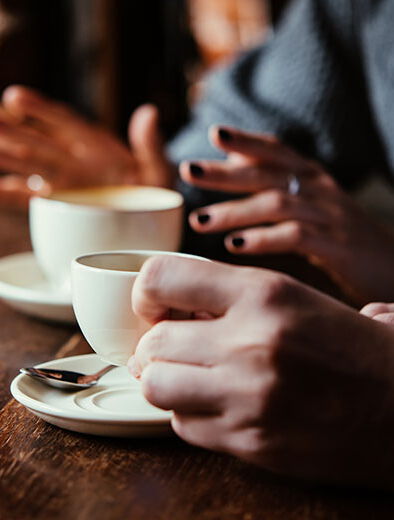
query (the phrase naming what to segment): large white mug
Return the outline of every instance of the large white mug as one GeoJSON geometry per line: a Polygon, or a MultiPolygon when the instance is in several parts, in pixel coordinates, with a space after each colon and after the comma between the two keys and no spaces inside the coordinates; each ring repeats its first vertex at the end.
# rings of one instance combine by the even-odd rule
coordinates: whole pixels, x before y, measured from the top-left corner
{"type": "Polygon", "coordinates": [[[75,315],[82,332],[92,348],[103,360],[116,365],[124,365],[134,352],[140,338],[148,330],[149,325],[133,313],[131,296],[134,283],[143,264],[150,257],[156,255],[171,255],[208,261],[203,258],[184,254],[159,251],[115,251],[85,255],[75,259],[72,263],[72,296],[75,315]]]}
{"type": "Polygon", "coordinates": [[[33,248],[38,264],[49,281],[58,288],[69,290],[70,284],[70,263],[75,257],[95,251],[103,251],[123,249],[142,249],[172,251],[179,250],[181,240],[183,213],[183,197],[177,192],[161,188],[151,187],[118,186],[114,187],[88,188],[57,191],[46,197],[32,197],[30,204],[30,231],[33,248]]]}

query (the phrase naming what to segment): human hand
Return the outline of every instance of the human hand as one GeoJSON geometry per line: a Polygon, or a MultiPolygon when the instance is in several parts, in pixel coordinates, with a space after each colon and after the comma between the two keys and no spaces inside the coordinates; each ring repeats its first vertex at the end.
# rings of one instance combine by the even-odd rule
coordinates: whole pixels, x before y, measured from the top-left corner
{"type": "Polygon", "coordinates": [[[34,91],[25,87],[13,86],[6,89],[3,94],[3,105],[0,112],[0,170],[8,174],[0,178],[0,204],[25,206],[30,196],[36,194],[48,194],[54,189],[70,188],[93,185],[134,184],[160,185],[167,186],[171,181],[172,167],[166,157],[158,126],[158,113],[155,107],[148,105],[140,107],[133,115],[130,121],[129,134],[132,152],[106,130],[97,125],[89,123],[66,105],[45,98],[34,91]]]}
{"type": "Polygon", "coordinates": [[[318,164],[305,159],[273,137],[242,132],[234,129],[214,127],[211,131],[212,143],[227,152],[228,156],[226,161],[203,161],[182,163],[180,170],[183,180],[199,187],[249,195],[245,198],[204,207],[192,213],[189,219],[191,227],[199,233],[229,232],[225,240],[225,246],[231,253],[249,255],[272,253],[295,253],[306,256],[310,262],[321,266],[358,304],[376,300],[388,300],[393,297],[392,290],[394,283],[394,235],[368,217],[318,164]]]}
{"type": "Polygon", "coordinates": [[[371,318],[382,322],[394,327],[394,303],[379,303],[375,302],[367,305],[361,309],[360,313],[371,318]]]}
{"type": "Polygon", "coordinates": [[[346,306],[284,275],[269,271],[173,257],[154,257],[145,263],[133,287],[133,309],[153,326],[140,341],[129,366],[133,374],[141,378],[143,393],[153,405],[174,411],[172,426],[177,434],[190,443],[210,449],[227,452],[276,472],[303,478],[354,484],[392,485],[394,456],[392,448],[394,409],[393,405],[394,331],[382,323],[363,316],[346,306]],[[167,320],[172,309],[193,315],[196,311],[210,319],[167,320]]]}

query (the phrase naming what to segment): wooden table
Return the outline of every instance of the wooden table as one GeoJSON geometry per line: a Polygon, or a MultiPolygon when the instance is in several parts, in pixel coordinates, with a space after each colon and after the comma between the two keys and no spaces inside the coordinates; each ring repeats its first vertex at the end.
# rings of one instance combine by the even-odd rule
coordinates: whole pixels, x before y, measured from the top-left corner
{"type": "MultiPolygon", "coordinates": [[[[195,519],[218,520],[258,520],[389,519],[394,519],[394,500],[389,494],[359,490],[344,490],[308,487],[287,479],[277,477],[243,463],[231,457],[191,447],[176,438],[146,440],[101,438],[68,432],[50,425],[35,417],[12,399],[8,387],[20,367],[48,360],[52,358],[88,352],[88,348],[76,329],[44,323],[21,315],[0,302],[0,520],[51,519],[84,520],[188,520],[195,519]]],[[[23,216],[0,213],[0,256],[30,249],[26,221],[23,216]]]]}

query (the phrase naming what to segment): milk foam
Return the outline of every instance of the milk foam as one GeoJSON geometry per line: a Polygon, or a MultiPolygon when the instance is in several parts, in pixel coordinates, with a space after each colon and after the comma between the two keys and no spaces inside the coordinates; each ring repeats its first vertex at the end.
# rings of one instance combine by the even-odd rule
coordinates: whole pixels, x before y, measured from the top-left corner
{"type": "Polygon", "coordinates": [[[112,209],[131,211],[155,211],[168,209],[178,207],[182,205],[182,199],[181,195],[174,191],[153,187],[146,187],[120,186],[118,187],[108,187],[88,188],[76,190],[63,190],[55,192],[49,197],[52,200],[80,205],[97,206],[112,209]]]}

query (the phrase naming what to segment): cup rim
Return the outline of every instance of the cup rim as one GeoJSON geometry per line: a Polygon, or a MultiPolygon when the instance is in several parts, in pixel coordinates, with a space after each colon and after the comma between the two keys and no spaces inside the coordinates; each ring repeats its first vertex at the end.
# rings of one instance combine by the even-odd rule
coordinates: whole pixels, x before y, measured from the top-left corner
{"type": "Polygon", "coordinates": [[[36,201],[44,201],[49,204],[62,207],[69,206],[80,209],[116,213],[138,214],[167,212],[184,207],[184,199],[181,193],[173,189],[156,186],[138,185],[111,185],[109,186],[93,186],[71,189],[62,189],[56,190],[48,195],[35,195],[31,197],[30,204],[32,204],[36,201]],[[157,191],[170,193],[177,196],[177,203],[165,208],[156,208],[144,209],[120,208],[91,203],[83,203],[64,200],[59,200],[52,197],[58,194],[75,192],[94,191],[113,191],[123,189],[121,188],[144,189],[148,188],[157,191]]]}
{"type": "Polygon", "coordinates": [[[94,252],[78,256],[72,260],[72,267],[76,267],[92,271],[103,272],[117,273],[118,276],[127,276],[133,274],[137,274],[141,271],[123,271],[115,269],[104,268],[87,265],[81,262],[83,259],[98,256],[121,255],[136,255],[157,256],[155,255],[164,256],[173,256],[211,262],[211,260],[201,256],[184,253],[173,251],[151,250],[114,250],[110,251],[104,251],[94,252]]]}

